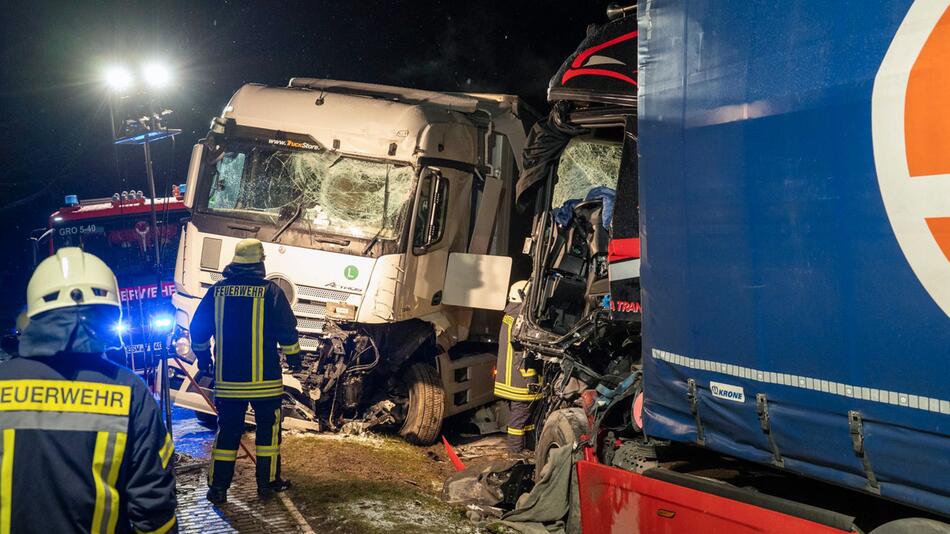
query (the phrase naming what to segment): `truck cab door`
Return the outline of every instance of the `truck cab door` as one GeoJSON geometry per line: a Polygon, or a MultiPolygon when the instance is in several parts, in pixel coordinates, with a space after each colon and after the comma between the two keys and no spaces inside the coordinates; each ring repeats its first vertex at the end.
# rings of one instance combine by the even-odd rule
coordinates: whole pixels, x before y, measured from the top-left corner
{"type": "Polygon", "coordinates": [[[404,300],[400,315],[406,318],[418,317],[437,311],[441,305],[451,239],[448,231],[450,204],[454,191],[448,177],[439,169],[427,167],[421,171],[410,232],[408,250],[407,281],[411,281],[412,286],[404,289],[404,300]]]}
{"type": "Polygon", "coordinates": [[[608,251],[608,269],[610,284],[610,314],[612,319],[618,321],[639,321],[641,312],[640,283],[639,195],[639,183],[636,126],[636,117],[628,116],[626,120],[616,196],[615,210],[612,225],[612,233],[608,251]]]}

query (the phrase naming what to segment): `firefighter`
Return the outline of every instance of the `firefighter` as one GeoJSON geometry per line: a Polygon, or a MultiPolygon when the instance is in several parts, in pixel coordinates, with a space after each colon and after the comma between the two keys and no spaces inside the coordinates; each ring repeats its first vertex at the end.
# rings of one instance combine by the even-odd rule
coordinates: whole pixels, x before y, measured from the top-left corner
{"type": "Polygon", "coordinates": [[[112,331],[122,317],[116,277],[100,259],[75,247],[66,247],[39,264],[27,286],[27,313],[29,320],[21,335],[18,355],[0,366],[0,532],[142,532],[177,533],[175,483],[171,460],[174,448],[160,416],[160,411],[146,384],[130,370],[105,360],[104,351],[122,343],[112,331]]]}
{"type": "Polygon", "coordinates": [[[209,489],[207,497],[214,504],[226,503],[226,495],[234,474],[234,467],[248,403],[253,407],[256,426],[256,477],[259,496],[266,498],[289,487],[291,482],[281,479],[280,464],[282,372],[278,344],[292,369],[299,370],[301,357],[295,318],[287,298],[275,283],[265,279],[264,254],[262,243],[255,239],[244,239],[237,243],[232,262],[224,269],[224,279],[210,288],[198,306],[191,324],[192,344],[201,372],[215,374],[215,402],[218,414],[218,430],[212,450],[212,460],[208,476],[209,489]],[[211,343],[214,339],[214,356],[212,364],[211,343]]]}
{"type": "Polygon", "coordinates": [[[507,447],[511,453],[521,453],[525,446],[525,435],[533,431],[535,427],[530,422],[533,402],[541,398],[540,387],[541,383],[537,361],[530,357],[513,342],[511,337],[514,324],[518,318],[523,307],[524,293],[527,288],[527,281],[518,281],[511,286],[507,305],[504,310],[504,315],[499,336],[499,349],[496,368],[494,392],[496,396],[508,400],[509,408],[509,419],[507,429],[507,447]]]}

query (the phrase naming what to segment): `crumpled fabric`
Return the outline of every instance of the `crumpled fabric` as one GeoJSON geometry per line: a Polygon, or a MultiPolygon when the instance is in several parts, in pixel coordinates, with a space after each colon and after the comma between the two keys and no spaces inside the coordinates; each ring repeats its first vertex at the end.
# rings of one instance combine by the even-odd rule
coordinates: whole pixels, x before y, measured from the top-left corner
{"type": "Polygon", "coordinates": [[[443,487],[442,501],[454,504],[476,504],[493,507],[499,506],[504,498],[501,486],[506,480],[505,474],[517,463],[513,460],[495,460],[487,465],[476,467],[470,467],[462,471],[455,473],[446,480],[443,487]]]}
{"type": "Polygon", "coordinates": [[[573,451],[571,447],[561,447],[551,451],[548,462],[542,470],[539,480],[532,491],[519,498],[517,507],[504,515],[499,523],[523,534],[574,534],[580,532],[580,508],[573,451]]]}
{"type": "Polygon", "coordinates": [[[528,134],[522,156],[524,164],[515,189],[515,196],[519,209],[523,209],[530,204],[533,199],[532,195],[538,187],[550,178],[551,169],[556,164],[569,141],[574,137],[587,133],[589,130],[572,124],[569,119],[570,104],[564,101],[559,101],[554,104],[547,120],[536,123],[528,134]]]}
{"type": "Polygon", "coordinates": [[[264,278],[266,274],[265,266],[263,262],[258,263],[242,264],[231,263],[226,266],[222,273],[225,278],[247,277],[264,278]]]}
{"type": "Polygon", "coordinates": [[[114,331],[114,327],[121,317],[120,308],[101,304],[56,309],[32,317],[21,335],[19,343],[19,355],[24,357],[39,356],[50,356],[61,352],[84,353],[104,353],[105,351],[122,347],[122,341],[114,331]]]}
{"type": "MultiPolygon", "coordinates": [[[[616,193],[614,189],[603,186],[598,186],[590,190],[585,196],[584,201],[599,199],[602,201],[602,222],[605,229],[609,230],[611,226],[616,197],[616,193]]],[[[565,227],[570,223],[574,216],[574,209],[577,204],[581,203],[581,199],[570,199],[554,210],[554,218],[556,223],[561,227],[565,227]]]]}

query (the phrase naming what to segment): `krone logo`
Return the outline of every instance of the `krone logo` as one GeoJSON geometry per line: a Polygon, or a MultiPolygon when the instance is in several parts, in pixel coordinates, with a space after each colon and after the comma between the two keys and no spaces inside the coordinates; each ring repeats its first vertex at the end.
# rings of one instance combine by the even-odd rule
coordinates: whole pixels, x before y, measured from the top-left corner
{"type": "Polygon", "coordinates": [[[888,218],[904,255],[924,288],[945,313],[950,314],[950,0],[917,0],[908,11],[888,49],[875,78],[872,96],[872,129],[875,163],[881,192],[888,218]]]}
{"type": "Polygon", "coordinates": [[[742,403],[745,401],[744,390],[741,386],[710,381],[710,391],[714,397],[729,400],[735,402],[742,403]]]}

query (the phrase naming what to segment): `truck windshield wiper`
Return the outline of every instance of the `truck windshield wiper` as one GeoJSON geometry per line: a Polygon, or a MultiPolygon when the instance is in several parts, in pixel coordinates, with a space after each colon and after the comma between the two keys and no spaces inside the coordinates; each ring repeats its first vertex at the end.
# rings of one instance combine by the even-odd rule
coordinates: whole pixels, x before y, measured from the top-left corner
{"type": "Polygon", "coordinates": [[[274,235],[271,239],[272,242],[277,243],[281,235],[288,229],[290,225],[298,219],[301,215],[303,211],[302,203],[298,205],[294,213],[291,217],[274,235]]]}
{"type": "Polygon", "coordinates": [[[319,242],[334,244],[342,246],[347,246],[352,242],[349,240],[341,238],[337,238],[322,236],[311,236],[311,240],[319,242]]]}
{"type": "Polygon", "coordinates": [[[363,250],[361,254],[362,256],[366,256],[367,254],[378,241],[381,234],[386,227],[381,227],[371,239],[363,250]]]}

